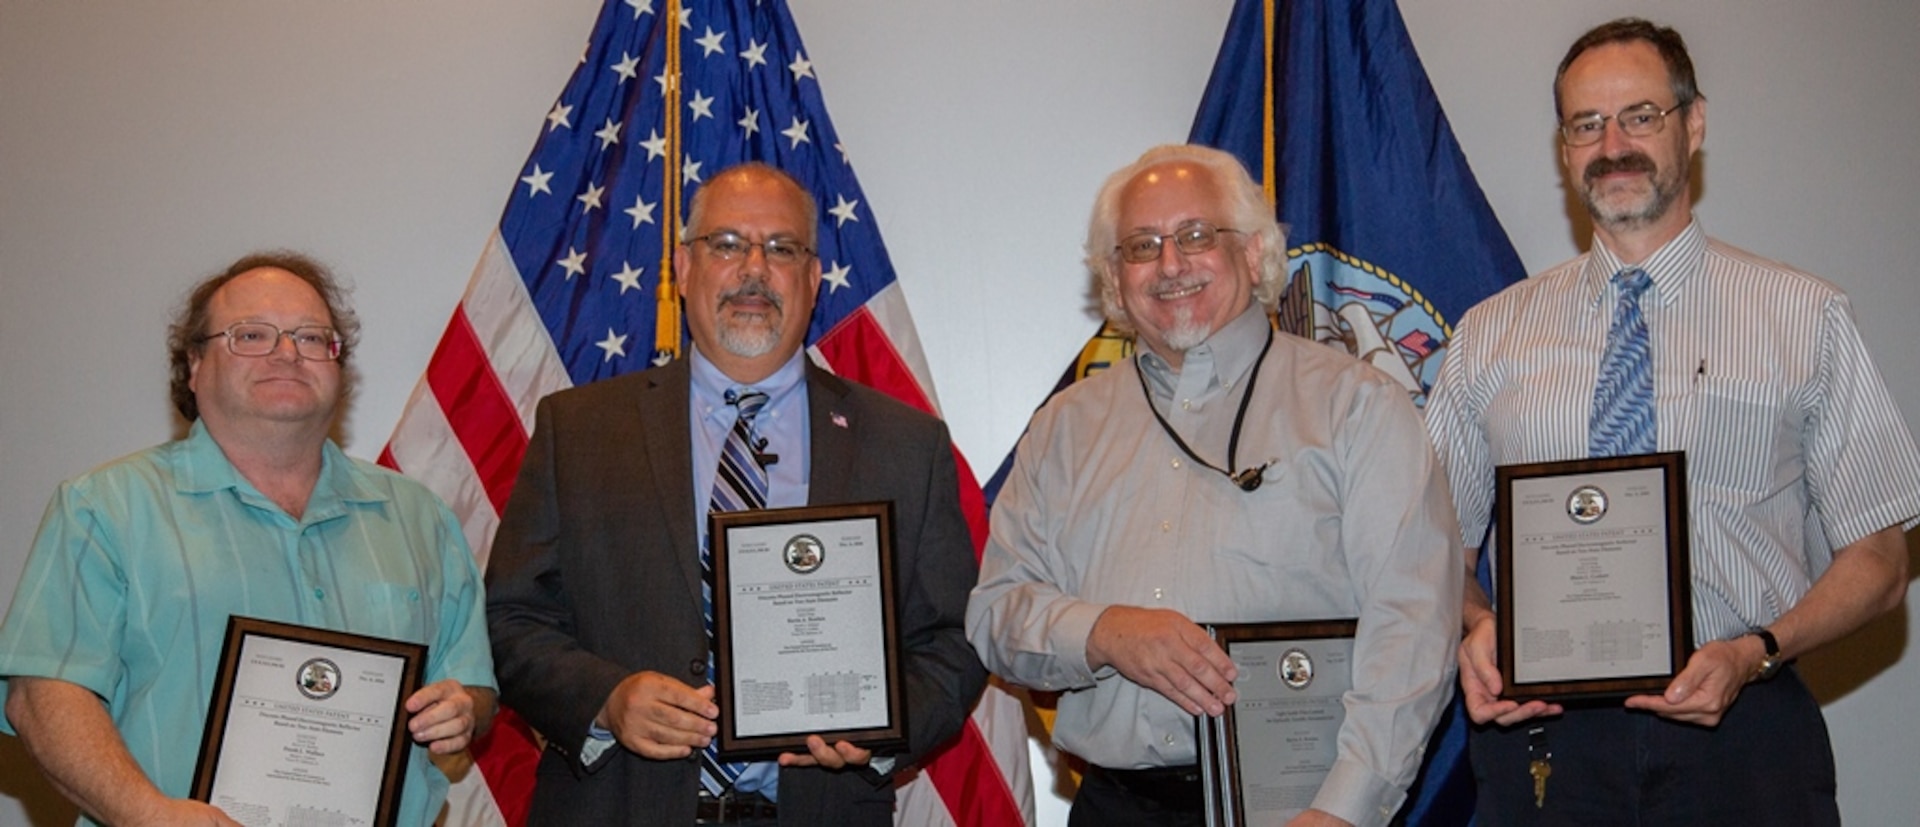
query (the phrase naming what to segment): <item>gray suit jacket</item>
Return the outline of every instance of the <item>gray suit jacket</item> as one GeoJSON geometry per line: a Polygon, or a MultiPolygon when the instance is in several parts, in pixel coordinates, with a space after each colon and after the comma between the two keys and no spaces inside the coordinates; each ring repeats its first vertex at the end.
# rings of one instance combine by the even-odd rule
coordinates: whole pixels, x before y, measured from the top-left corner
{"type": "MultiPolygon", "coordinates": [[[[577,757],[595,716],[618,682],[635,672],[654,671],[704,686],[708,644],[703,619],[689,428],[689,366],[682,360],[666,366],[557,393],[540,402],[533,435],[491,552],[487,577],[488,619],[502,698],[549,740],[539,766],[532,824],[692,824],[699,781],[696,760],[651,761],[614,745],[590,768],[577,757]]],[[[888,397],[808,365],[811,505],[883,500],[894,502],[898,619],[908,711],[909,750],[897,767],[919,759],[959,731],[987,676],[963,633],[964,609],[978,570],[959,502],[956,467],[945,425],[888,397]]],[[[778,788],[781,824],[891,824],[892,780],[869,770],[841,771],[782,769],[778,788]]]]}

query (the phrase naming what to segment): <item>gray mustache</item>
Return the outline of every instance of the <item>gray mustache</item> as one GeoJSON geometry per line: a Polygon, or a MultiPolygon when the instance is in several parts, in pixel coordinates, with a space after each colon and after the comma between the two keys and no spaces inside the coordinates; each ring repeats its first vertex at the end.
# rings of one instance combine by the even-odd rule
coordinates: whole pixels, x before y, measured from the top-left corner
{"type": "Polygon", "coordinates": [[[1188,276],[1180,278],[1163,279],[1155,283],[1150,290],[1150,294],[1157,297],[1187,289],[1204,283],[1209,280],[1202,276],[1188,276]]]}
{"type": "Polygon", "coordinates": [[[719,304],[723,307],[734,300],[742,298],[757,298],[771,303],[776,310],[784,311],[784,301],[782,297],[772,291],[764,279],[755,278],[744,283],[738,287],[722,294],[719,299],[719,304]]]}

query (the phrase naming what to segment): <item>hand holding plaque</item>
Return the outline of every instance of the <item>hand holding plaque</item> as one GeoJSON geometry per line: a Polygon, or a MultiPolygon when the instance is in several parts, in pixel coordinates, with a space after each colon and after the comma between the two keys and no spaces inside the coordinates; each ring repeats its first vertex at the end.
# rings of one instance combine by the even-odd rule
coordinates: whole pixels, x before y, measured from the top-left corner
{"type": "Polygon", "coordinates": [[[806,738],[805,752],[783,752],[779,758],[779,765],[785,767],[821,767],[832,770],[842,769],[849,766],[865,766],[871,763],[873,755],[871,750],[856,746],[845,740],[837,740],[831,743],[819,735],[811,735],[806,738]]]}

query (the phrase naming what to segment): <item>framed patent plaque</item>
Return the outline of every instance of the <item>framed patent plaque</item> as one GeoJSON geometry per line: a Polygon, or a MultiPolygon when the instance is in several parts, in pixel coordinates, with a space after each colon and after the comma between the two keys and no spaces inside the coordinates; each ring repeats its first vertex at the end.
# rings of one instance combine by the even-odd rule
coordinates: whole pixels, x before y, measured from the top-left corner
{"type": "Polygon", "coordinates": [[[1208,630],[1237,666],[1237,701],[1220,717],[1199,716],[1197,737],[1208,824],[1214,827],[1279,827],[1309,807],[1336,760],[1339,731],[1346,718],[1343,696],[1352,688],[1352,660],[1357,621],[1341,620],[1212,625],[1208,630]]]}
{"type": "Polygon", "coordinates": [[[229,620],[192,787],[192,798],[216,805],[236,820],[249,824],[339,824],[387,827],[395,821],[410,745],[403,703],[421,684],[428,647],[416,644],[236,616],[229,620]]]}
{"type": "Polygon", "coordinates": [[[906,712],[900,666],[895,606],[892,503],[876,503],[713,513],[710,517],[719,753],[725,760],[761,760],[786,752],[807,753],[806,736],[818,733],[829,742],[844,740],[879,754],[902,751],[906,743],[906,712]]]}
{"type": "Polygon", "coordinates": [[[1688,514],[1684,454],[1672,453],[1502,466],[1496,469],[1498,655],[1506,697],[1516,699],[1568,699],[1662,692],[1692,650],[1688,514]]]}

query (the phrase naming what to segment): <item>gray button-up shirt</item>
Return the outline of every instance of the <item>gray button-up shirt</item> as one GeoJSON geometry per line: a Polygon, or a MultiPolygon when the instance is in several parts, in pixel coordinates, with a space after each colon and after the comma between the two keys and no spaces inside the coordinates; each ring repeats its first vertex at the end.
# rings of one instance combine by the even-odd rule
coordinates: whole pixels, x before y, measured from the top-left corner
{"type": "MultiPolygon", "coordinates": [[[[1234,471],[1272,461],[1261,487],[1251,493],[1186,456],[1155,420],[1133,365],[1127,363],[1068,388],[1035,415],[992,514],[991,534],[967,616],[968,635],[990,670],[1020,684],[1063,692],[1053,736],[1057,744],[1098,766],[1135,768],[1191,764],[1196,760],[1193,719],[1168,699],[1087,662],[1086,639],[1100,614],[1110,604],[1173,609],[1200,623],[1359,618],[1347,719],[1339,737],[1339,758],[1312,806],[1359,824],[1383,824],[1402,801],[1454,676],[1463,563],[1452,506],[1420,421],[1404,390],[1383,374],[1336,350],[1277,333],[1252,390],[1234,471]]],[[[1255,306],[1186,354],[1179,372],[1149,352],[1139,355],[1155,405],[1187,444],[1210,464],[1223,468],[1236,411],[1268,332],[1265,315],[1255,306]]]]}

